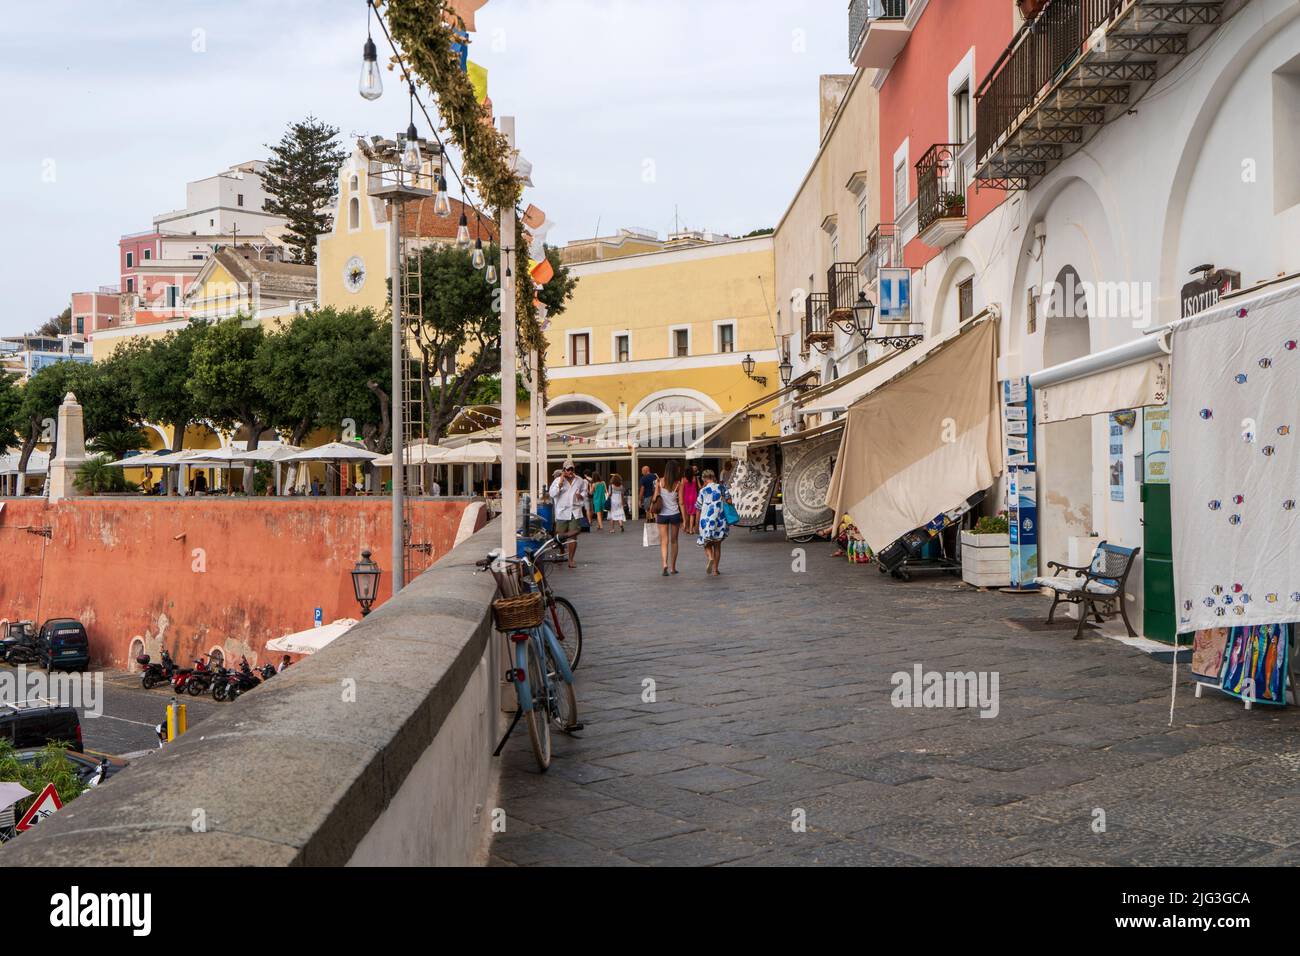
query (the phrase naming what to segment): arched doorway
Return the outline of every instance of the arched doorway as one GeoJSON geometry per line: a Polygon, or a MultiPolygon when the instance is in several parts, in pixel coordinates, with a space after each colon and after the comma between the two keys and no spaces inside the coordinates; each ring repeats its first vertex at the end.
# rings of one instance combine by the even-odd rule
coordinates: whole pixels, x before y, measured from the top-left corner
{"type": "MultiPolygon", "coordinates": [[[[1094,527],[1092,494],[1093,470],[1092,418],[1084,417],[1042,426],[1039,436],[1041,446],[1039,450],[1040,567],[1045,568],[1048,561],[1067,562],[1070,537],[1090,535],[1094,527]]],[[[1043,348],[1043,367],[1048,368],[1091,354],[1091,338],[1088,303],[1084,286],[1075,268],[1068,265],[1061,269],[1052,285],[1042,291],[1042,308],[1045,318],[1043,348]]]]}

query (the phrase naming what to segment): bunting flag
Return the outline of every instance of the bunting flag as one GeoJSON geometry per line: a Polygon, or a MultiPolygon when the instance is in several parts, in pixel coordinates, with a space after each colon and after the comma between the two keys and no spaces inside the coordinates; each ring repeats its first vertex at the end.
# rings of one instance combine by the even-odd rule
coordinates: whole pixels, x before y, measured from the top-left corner
{"type": "Polygon", "coordinates": [[[457,58],[459,63],[459,67],[462,72],[467,72],[468,68],[468,34],[461,30],[457,29],[453,31],[454,37],[451,48],[457,58]]]}
{"type": "Polygon", "coordinates": [[[454,20],[458,20],[463,25],[465,30],[472,32],[476,31],[475,15],[478,10],[486,4],[487,0],[447,0],[447,4],[450,8],[450,14],[444,13],[444,18],[455,26],[454,20]]]}
{"type": "Polygon", "coordinates": [[[488,69],[472,61],[468,61],[467,73],[472,86],[474,88],[476,101],[481,104],[487,103],[488,97],[488,69]]]}
{"type": "Polygon", "coordinates": [[[535,284],[543,286],[554,277],[554,269],[548,259],[543,258],[530,268],[530,273],[535,284]]]}
{"type": "Polygon", "coordinates": [[[530,229],[536,229],[541,226],[546,220],[546,216],[545,212],[535,205],[530,203],[524,212],[522,218],[523,223],[530,229]]]}

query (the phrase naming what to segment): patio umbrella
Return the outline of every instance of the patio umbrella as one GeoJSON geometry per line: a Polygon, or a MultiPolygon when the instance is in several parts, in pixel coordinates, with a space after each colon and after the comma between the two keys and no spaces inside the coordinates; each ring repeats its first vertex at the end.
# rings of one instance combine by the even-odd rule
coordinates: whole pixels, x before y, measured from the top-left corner
{"type": "Polygon", "coordinates": [[[334,641],[357,623],[355,619],[339,619],[330,624],[283,636],[267,643],[266,649],[273,652],[306,655],[313,654],[334,641]]]}
{"type": "Polygon", "coordinates": [[[325,445],[305,450],[289,456],[283,460],[289,462],[309,461],[340,462],[373,461],[381,456],[377,453],[369,451],[359,444],[339,442],[332,442],[325,445]]]}
{"type": "Polygon", "coordinates": [[[20,784],[13,782],[0,782],[0,811],[7,809],[16,803],[33,794],[20,784]]]}
{"type": "MultiPolygon", "coordinates": [[[[410,465],[445,464],[454,450],[423,442],[404,448],[403,453],[403,464],[410,465]]],[[[374,467],[393,467],[393,454],[388,454],[375,459],[371,462],[374,467]]]]}
{"type": "Polygon", "coordinates": [[[281,464],[303,450],[300,447],[286,444],[273,444],[259,447],[251,451],[246,451],[236,459],[246,462],[268,462],[274,464],[275,476],[275,490],[278,497],[282,490],[281,464]]]}

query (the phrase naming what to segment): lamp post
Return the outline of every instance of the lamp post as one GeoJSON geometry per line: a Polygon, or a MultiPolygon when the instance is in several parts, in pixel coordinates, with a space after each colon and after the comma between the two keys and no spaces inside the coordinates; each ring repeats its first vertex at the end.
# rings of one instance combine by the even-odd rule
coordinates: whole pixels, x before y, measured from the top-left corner
{"type": "Polygon", "coordinates": [[[778,367],[779,374],[783,387],[788,387],[793,377],[793,366],[787,351],[783,356],[781,362],[778,367]]]}
{"type": "Polygon", "coordinates": [[[371,607],[377,596],[378,583],[382,572],[379,566],[371,560],[371,550],[362,550],[361,558],[354,567],[351,572],[355,598],[362,608],[362,617],[366,616],[370,613],[371,607]]]}
{"type": "Polygon", "coordinates": [[[877,308],[876,304],[870,300],[864,291],[860,291],[852,309],[852,328],[842,326],[847,334],[857,333],[863,340],[864,348],[870,343],[877,342],[901,351],[911,348],[922,341],[923,336],[919,334],[886,335],[878,337],[872,336],[877,308]]]}
{"type": "Polygon", "coordinates": [[[756,382],[761,386],[766,387],[767,381],[766,377],[753,375],[756,364],[752,354],[747,354],[744,360],[741,361],[742,369],[747,377],[756,382]]]}

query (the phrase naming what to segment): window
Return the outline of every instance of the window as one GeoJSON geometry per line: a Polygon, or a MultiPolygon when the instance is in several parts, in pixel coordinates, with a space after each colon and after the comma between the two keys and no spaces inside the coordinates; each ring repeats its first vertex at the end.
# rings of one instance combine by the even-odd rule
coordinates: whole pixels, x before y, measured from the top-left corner
{"type": "Polygon", "coordinates": [[[864,255],[867,249],[870,230],[869,230],[867,206],[867,198],[864,196],[860,202],[858,208],[858,220],[859,250],[864,255]]]}
{"type": "Polygon", "coordinates": [[[673,331],[673,357],[685,357],[689,356],[689,329],[677,329],[673,331]]]}
{"type": "Polygon", "coordinates": [[[359,177],[356,175],[352,175],[350,179],[350,190],[354,192],[358,190],[359,186],[359,177]]]}
{"type": "Polygon", "coordinates": [[[244,194],[237,194],[237,206],[242,207],[244,206],[244,194]]]}
{"type": "Polygon", "coordinates": [[[970,88],[969,81],[953,93],[952,115],[953,131],[953,143],[964,144],[970,139],[971,129],[970,88]]]}
{"type": "Polygon", "coordinates": [[[179,290],[176,285],[169,285],[166,290],[166,296],[165,301],[168,308],[175,308],[177,304],[179,290]]]}
{"type": "Polygon", "coordinates": [[[840,250],[838,232],[831,234],[831,243],[830,250],[832,263],[840,263],[839,248],[840,250]]]}
{"type": "Polygon", "coordinates": [[[142,253],[142,259],[148,261],[146,260],[151,260],[151,249],[144,249],[142,253]]]}
{"type": "Polygon", "coordinates": [[[215,225],[215,220],[211,218],[210,219],[209,223],[210,227],[214,227],[215,225]]]}
{"type": "Polygon", "coordinates": [[[576,366],[590,365],[590,336],[586,333],[572,335],[570,339],[570,364],[576,366]]]}
{"type": "Polygon", "coordinates": [[[897,162],[894,171],[894,208],[895,220],[899,217],[908,204],[908,174],[906,161],[906,157],[897,162]]]}
{"type": "Polygon", "coordinates": [[[84,325],[84,317],[78,316],[76,319],[76,332],[79,334],[83,334],[85,330],[84,325]]]}
{"type": "Polygon", "coordinates": [[[958,285],[958,293],[959,321],[963,322],[972,317],[974,313],[973,304],[973,276],[958,285]]]}
{"type": "Polygon", "coordinates": [[[126,254],[126,258],[125,263],[127,268],[132,268],[134,265],[134,256],[133,252],[129,251],[126,254]]]}
{"type": "Polygon", "coordinates": [[[355,230],[359,228],[359,198],[353,197],[349,202],[348,229],[355,230]]]}
{"type": "Polygon", "coordinates": [[[203,261],[206,257],[202,254],[192,254],[192,260],[196,260],[203,261]]]}
{"type": "Polygon", "coordinates": [[[1037,324],[1038,302],[1038,291],[1036,287],[1032,287],[1027,290],[1026,329],[1028,335],[1032,335],[1036,332],[1037,324]]]}
{"type": "Polygon", "coordinates": [[[128,292],[134,292],[135,286],[134,278],[127,278],[126,288],[128,292]]]}
{"type": "Polygon", "coordinates": [[[630,359],[630,335],[626,334],[620,334],[615,337],[616,362],[628,362],[630,359]]]}
{"type": "Polygon", "coordinates": [[[718,352],[723,353],[731,353],[735,351],[735,325],[732,323],[726,323],[718,326],[718,352]]]}

